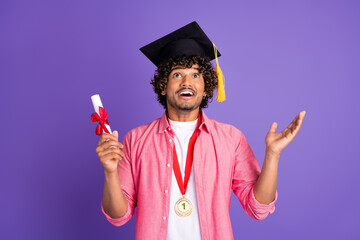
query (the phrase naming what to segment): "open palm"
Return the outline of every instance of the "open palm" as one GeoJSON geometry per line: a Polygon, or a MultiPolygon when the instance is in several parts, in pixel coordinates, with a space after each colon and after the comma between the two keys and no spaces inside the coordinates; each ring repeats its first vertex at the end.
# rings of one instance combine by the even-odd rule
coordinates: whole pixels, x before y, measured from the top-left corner
{"type": "Polygon", "coordinates": [[[279,153],[292,141],[299,131],[306,112],[302,110],[294,119],[283,131],[279,133],[275,133],[277,127],[277,123],[275,122],[271,125],[270,129],[266,136],[265,141],[267,150],[269,150],[277,154],[281,154],[279,153]]]}

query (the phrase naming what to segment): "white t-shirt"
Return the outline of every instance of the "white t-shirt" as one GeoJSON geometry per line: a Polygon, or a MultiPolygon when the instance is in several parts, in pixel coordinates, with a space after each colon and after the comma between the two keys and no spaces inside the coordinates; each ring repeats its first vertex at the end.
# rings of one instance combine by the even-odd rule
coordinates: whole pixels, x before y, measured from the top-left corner
{"type": "MultiPolygon", "coordinates": [[[[181,240],[185,239],[200,240],[201,236],[198,213],[196,193],[194,172],[192,163],[191,172],[185,196],[190,200],[193,206],[193,210],[189,216],[185,217],[178,216],[175,211],[175,204],[182,196],[182,195],[173,171],[172,172],[170,204],[170,209],[168,226],[167,239],[170,240],[181,240]]],[[[179,163],[181,174],[184,181],[187,152],[189,141],[197,125],[197,120],[189,122],[181,122],[173,121],[169,119],[170,125],[175,135],[174,139],[176,151],[179,163]]]]}

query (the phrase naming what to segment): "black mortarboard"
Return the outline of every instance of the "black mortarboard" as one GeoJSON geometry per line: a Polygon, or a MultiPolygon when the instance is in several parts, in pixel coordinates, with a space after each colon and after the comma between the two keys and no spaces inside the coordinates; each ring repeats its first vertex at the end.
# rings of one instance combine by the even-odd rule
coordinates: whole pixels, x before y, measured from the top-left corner
{"type": "MultiPolygon", "coordinates": [[[[183,55],[188,56],[198,56],[207,57],[211,60],[215,59],[214,49],[213,44],[204,32],[197,23],[196,21],[195,21],[179,29],[139,49],[144,53],[144,55],[147,57],[158,67],[163,62],[167,60],[171,57],[179,56],[183,55]]],[[[217,57],[221,56],[218,50],[217,52],[217,57]]]]}
{"type": "Polygon", "coordinates": [[[218,77],[218,92],[217,101],[225,101],[225,94],[223,80],[223,75],[219,66],[217,58],[221,56],[220,52],[217,49],[197,23],[198,22],[194,21],[167,35],[141,48],[140,47],[140,51],[148,58],[158,67],[162,63],[172,57],[181,56],[198,56],[207,57],[211,60],[216,59],[216,73],[218,77]]]}

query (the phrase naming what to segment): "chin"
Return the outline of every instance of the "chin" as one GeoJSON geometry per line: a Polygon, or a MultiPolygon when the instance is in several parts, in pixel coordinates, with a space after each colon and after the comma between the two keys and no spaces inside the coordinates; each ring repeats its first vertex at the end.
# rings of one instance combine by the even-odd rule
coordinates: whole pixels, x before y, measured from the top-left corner
{"type": "Polygon", "coordinates": [[[180,107],[182,108],[178,108],[178,110],[183,111],[191,111],[197,108],[191,107],[180,107]]]}
{"type": "Polygon", "coordinates": [[[193,103],[191,104],[188,102],[183,102],[181,103],[175,100],[171,101],[170,99],[167,99],[167,104],[171,106],[174,110],[175,109],[179,111],[188,112],[195,110],[199,108],[202,102],[203,101],[193,103]]]}
{"type": "Polygon", "coordinates": [[[183,111],[192,111],[198,108],[199,108],[200,104],[196,105],[191,105],[193,106],[185,104],[183,105],[178,105],[177,104],[176,109],[183,111]]]}

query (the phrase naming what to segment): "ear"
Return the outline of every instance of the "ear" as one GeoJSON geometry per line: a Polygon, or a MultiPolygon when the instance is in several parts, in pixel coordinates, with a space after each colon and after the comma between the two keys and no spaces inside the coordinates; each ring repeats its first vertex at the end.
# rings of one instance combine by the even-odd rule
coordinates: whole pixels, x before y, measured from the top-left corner
{"type": "Polygon", "coordinates": [[[162,91],[161,94],[162,95],[166,95],[166,89],[162,91]]]}

